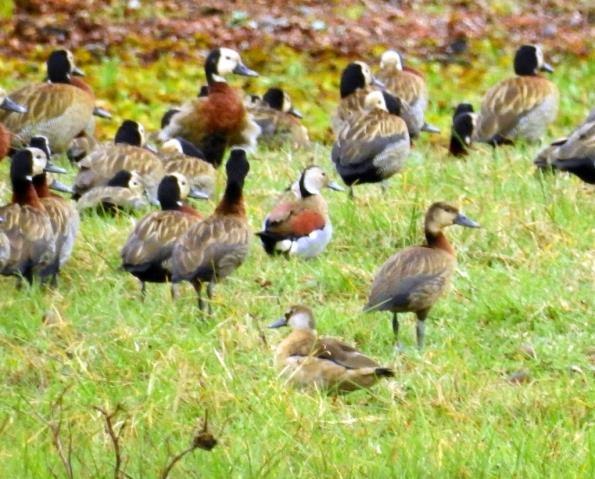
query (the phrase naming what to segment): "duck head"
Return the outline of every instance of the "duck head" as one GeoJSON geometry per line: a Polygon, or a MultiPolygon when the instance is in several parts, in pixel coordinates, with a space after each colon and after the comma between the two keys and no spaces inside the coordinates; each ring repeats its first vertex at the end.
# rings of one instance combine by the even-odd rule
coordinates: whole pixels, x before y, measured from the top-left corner
{"type": "Polygon", "coordinates": [[[431,205],[425,216],[425,232],[433,235],[437,235],[445,228],[452,225],[458,225],[471,228],[480,228],[479,224],[467,217],[455,207],[444,202],[437,202],[431,205]]]}
{"type": "Polygon", "coordinates": [[[270,88],[264,95],[262,99],[268,106],[272,108],[294,116],[298,118],[302,118],[303,117],[301,113],[293,107],[291,100],[288,94],[283,90],[279,88],[270,88]]]}
{"type": "Polygon", "coordinates": [[[476,114],[472,112],[473,108],[467,104],[461,104],[456,108],[452,126],[451,137],[449,149],[450,153],[456,156],[462,156],[467,154],[467,148],[472,144],[472,137],[476,124],[477,118],[476,114]]]}
{"type": "Polygon", "coordinates": [[[554,70],[552,66],[544,62],[543,52],[540,46],[536,45],[523,45],[516,52],[514,60],[514,70],[517,75],[526,76],[536,75],[538,71],[553,72],[554,70]]]}
{"type": "Polygon", "coordinates": [[[217,48],[210,51],[207,57],[205,65],[205,71],[208,84],[216,82],[225,82],[225,76],[231,74],[253,77],[257,77],[258,73],[248,68],[244,65],[238,52],[228,48],[217,48]]]}
{"type": "Polygon", "coordinates": [[[70,83],[71,77],[72,75],[77,76],[84,76],[84,73],[80,69],[75,66],[73,54],[69,50],[61,49],[60,50],[56,50],[51,53],[46,63],[47,71],[47,79],[53,83],[70,83]]]}
{"type": "Polygon", "coordinates": [[[231,150],[229,158],[226,164],[227,182],[243,188],[244,181],[249,171],[250,167],[245,150],[240,148],[235,148],[231,150]]]}
{"type": "Polygon", "coordinates": [[[365,62],[357,61],[351,63],[343,70],[340,83],[340,93],[342,99],[354,93],[358,89],[373,85],[383,88],[384,84],[374,77],[368,65],[365,62]]]}
{"type": "Polygon", "coordinates": [[[399,71],[403,70],[403,64],[401,55],[397,51],[393,50],[387,50],[382,54],[380,63],[380,67],[383,68],[391,67],[392,68],[399,71]]]}
{"type": "Polygon", "coordinates": [[[187,197],[191,197],[203,199],[208,199],[208,195],[191,187],[190,183],[185,176],[179,173],[173,173],[163,177],[158,187],[157,193],[157,197],[162,209],[165,210],[175,210],[184,205],[183,202],[187,197]]]}
{"type": "Polygon", "coordinates": [[[143,126],[138,122],[131,120],[124,120],[117,131],[114,139],[114,143],[119,144],[126,144],[141,147],[145,144],[145,131],[143,126]]]}
{"type": "Polygon", "coordinates": [[[9,97],[4,89],[0,88],[0,108],[10,112],[25,113],[29,110],[26,107],[15,102],[9,97]]]}
{"type": "Polygon", "coordinates": [[[37,148],[32,147],[28,147],[17,151],[12,157],[11,162],[10,176],[13,182],[31,182],[34,176],[43,174],[47,163],[47,158],[45,152],[37,148]]]}
{"type": "Polygon", "coordinates": [[[315,330],[315,323],[312,311],[310,308],[302,305],[293,305],[285,312],[284,316],[280,318],[268,326],[269,328],[273,329],[288,326],[293,329],[302,330],[315,330]]]}
{"type": "Polygon", "coordinates": [[[343,191],[342,187],[331,180],[325,172],[318,166],[313,165],[304,169],[298,182],[299,192],[299,197],[304,198],[315,195],[320,195],[322,188],[327,187],[336,191],[343,191]]]}
{"type": "Polygon", "coordinates": [[[50,147],[48,138],[46,136],[38,135],[31,138],[29,142],[29,146],[43,151],[46,157],[46,162],[45,171],[53,173],[63,174],[68,173],[66,169],[59,167],[51,162],[52,151],[50,147]]]}
{"type": "Polygon", "coordinates": [[[142,194],[145,188],[145,186],[141,176],[134,171],[120,170],[109,180],[106,186],[127,188],[135,193],[142,194]]]}
{"type": "Polygon", "coordinates": [[[205,158],[204,153],[197,147],[192,143],[180,137],[176,137],[171,139],[164,142],[160,148],[160,151],[166,154],[173,154],[177,153],[196,158],[204,160],[205,158]]]}

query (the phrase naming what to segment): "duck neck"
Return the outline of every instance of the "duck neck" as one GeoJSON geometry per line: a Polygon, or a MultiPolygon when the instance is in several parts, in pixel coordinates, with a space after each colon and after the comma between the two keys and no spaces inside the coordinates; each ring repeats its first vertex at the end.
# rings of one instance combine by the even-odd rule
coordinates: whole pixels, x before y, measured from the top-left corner
{"type": "Polygon", "coordinates": [[[452,155],[459,157],[468,155],[468,151],[466,146],[461,140],[457,134],[453,133],[450,140],[449,151],[452,155]]]}
{"type": "Polygon", "coordinates": [[[160,198],[159,201],[160,201],[161,209],[164,211],[177,211],[181,209],[182,203],[179,199],[175,198],[160,198]]]}
{"type": "Polygon", "coordinates": [[[13,191],[12,202],[21,205],[21,206],[28,205],[35,208],[42,208],[42,206],[33,184],[31,181],[19,179],[17,180],[13,179],[12,182],[13,191]]]}
{"type": "Polygon", "coordinates": [[[425,233],[427,244],[430,248],[440,249],[454,256],[455,252],[446,237],[442,231],[434,232],[428,229],[426,229],[425,233]]]}
{"type": "Polygon", "coordinates": [[[33,186],[38,197],[43,198],[50,197],[51,195],[47,181],[47,177],[46,173],[42,173],[33,177],[33,186]]]}
{"type": "Polygon", "coordinates": [[[242,217],[245,217],[246,213],[243,198],[243,182],[235,181],[229,181],[228,183],[223,197],[216,209],[214,214],[223,215],[234,215],[242,217]]]}

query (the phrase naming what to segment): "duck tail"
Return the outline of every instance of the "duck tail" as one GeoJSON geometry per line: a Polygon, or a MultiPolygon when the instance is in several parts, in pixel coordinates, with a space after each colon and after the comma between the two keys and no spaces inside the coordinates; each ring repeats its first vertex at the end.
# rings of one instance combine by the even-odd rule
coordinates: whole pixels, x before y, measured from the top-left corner
{"type": "Polygon", "coordinates": [[[395,375],[393,370],[389,368],[381,367],[375,369],[375,372],[376,376],[383,377],[394,377],[395,375]]]}

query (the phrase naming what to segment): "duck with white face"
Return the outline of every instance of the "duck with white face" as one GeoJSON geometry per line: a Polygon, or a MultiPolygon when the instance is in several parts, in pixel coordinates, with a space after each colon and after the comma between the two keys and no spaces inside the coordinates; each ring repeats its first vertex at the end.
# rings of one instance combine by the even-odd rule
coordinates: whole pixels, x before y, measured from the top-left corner
{"type": "Polygon", "coordinates": [[[205,74],[208,84],[207,95],[195,98],[180,107],[179,111],[171,115],[159,134],[159,139],[164,142],[172,138],[181,137],[195,145],[203,152],[207,161],[216,167],[220,166],[226,149],[235,146],[251,152],[256,146],[256,141],[261,131],[247,111],[240,95],[227,84],[226,77],[232,74],[252,77],[259,76],[256,72],[246,67],[237,51],[226,48],[215,48],[208,54],[205,64],[205,74]]]}
{"type": "Polygon", "coordinates": [[[263,230],[257,233],[265,250],[269,255],[282,254],[289,256],[297,256],[305,259],[314,257],[324,252],[332,237],[332,225],[328,212],[328,206],[321,193],[323,187],[339,191],[343,189],[329,178],[327,174],[318,166],[310,166],[303,171],[296,187],[291,188],[297,198],[287,201],[283,201],[276,205],[264,220],[263,230]]]}
{"type": "Polygon", "coordinates": [[[394,377],[394,372],[390,369],[382,366],[351,346],[344,343],[338,339],[318,336],[312,311],[309,307],[297,305],[291,307],[282,317],[270,325],[269,328],[289,327],[292,331],[277,347],[275,353],[275,365],[285,379],[290,383],[296,386],[321,388],[335,392],[348,392],[363,388],[371,387],[382,378],[394,377]]]}

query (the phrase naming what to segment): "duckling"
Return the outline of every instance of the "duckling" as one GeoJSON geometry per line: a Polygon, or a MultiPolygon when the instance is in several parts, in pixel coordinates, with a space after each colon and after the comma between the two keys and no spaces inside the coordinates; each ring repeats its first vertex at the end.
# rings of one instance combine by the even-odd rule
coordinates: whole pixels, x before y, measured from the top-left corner
{"type": "Polygon", "coordinates": [[[343,189],[331,180],[319,166],[308,166],[302,173],[299,180],[298,196],[297,200],[281,202],[265,218],[263,231],[257,233],[266,252],[270,255],[277,253],[284,253],[288,255],[294,255],[304,258],[311,258],[316,256],[324,250],[332,238],[332,225],[329,217],[327,204],[321,194],[321,188],[326,187],[339,191],[343,189]]]}
{"type": "Polygon", "coordinates": [[[28,111],[21,114],[0,112],[0,122],[4,123],[7,128],[14,133],[13,146],[26,145],[32,136],[43,136],[47,137],[53,152],[62,153],[68,148],[72,139],[82,134],[92,136],[94,129],[93,112],[95,108],[95,96],[87,90],[71,84],[71,77],[76,68],[72,60],[72,55],[67,55],[60,62],[52,63],[48,73],[50,82],[28,85],[12,93],[10,98],[27,107],[28,111]]]}
{"type": "MultiPolygon", "coordinates": [[[[509,144],[518,139],[524,139],[530,141],[539,141],[545,133],[547,126],[554,121],[557,115],[559,102],[559,92],[555,84],[547,79],[538,75],[538,71],[553,72],[553,68],[544,61],[543,53],[540,47],[535,45],[523,45],[517,50],[514,61],[514,69],[517,76],[502,81],[490,89],[485,95],[479,112],[474,123],[471,137],[472,141],[485,142],[494,146],[502,144],[509,144]]],[[[457,131],[455,124],[453,133],[458,134],[458,138],[464,138],[465,134],[457,131]]]]}
{"type": "Polygon", "coordinates": [[[400,100],[388,94],[378,91],[374,91],[367,94],[365,98],[365,110],[363,114],[356,115],[347,123],[339,134],[333,147],[331,156],[338,173],[350,188],[350,193],[353,198],[353,184],[383,182],[401,170],[410,151],[410,139],[405,121],[397,115],[400,108],[400,100]]]}
{"type": "Polygon", "coordinates": [[[384,83],[387,91],[401,100],[404,104],[402,116],[407,125],[410,137],[414,138],[418,136],[420,131],[424,131],[434,133],[440,133],[439,129],[425,122],[424,117],[428,102],[428,91],[426,83],[422,74],[414,69],[408,67],[404,67],[401,55],[396,50],[387,50],[382,54],[380,64],[381,71],[377,74],[378,79],[384,83]]]}
{"type": "Polygon", "coordinates": [[[47,138],[43,137],[33,137],[30,142],[31,146],[36,147],[45,152],[47,160],[45,170],[40,174],[33,176],[33,185],[40,201],[48,215],[55,235],[55,258],[47,267],[40,271],[40,279],[50,278],[50,286],[57,287],[57,277],[61,269],[70,257],[79,228],[80,222],[79,214],[73,202],[50,192],[49,185],[46,172],[65,173],[67,171],[50,164],[51,152],[47,138]]]}
{"type": "MultiPolygon", "coordinates": [[[[9,97],[4,89],[0,88],[0,108],[10,112],[23,113],[27,112],[27,108],[15,102],[9,97]]],[[[10,131],[0,122],[0,161],[9,153],[11,145],[12,135],[10,131]]]]}
{"type": "MultiPolygon", "coordinates": [[[[175,244],[171,259],[172,282],[190,281],[198,295],[198,308],[204,311],[204,303],[201,295],[202,283],[208,283],[207,291],[208,299],[212,298],[214,285],[229,275],[243,263],[247,256],[249,247],[250,231],[247,222],[243,194],[244,181],[249,171],[249,163],[244,149],[232,149],[226,165],[227,183],[224,195],[213,214],[203,221],[192,226],[175,244]]],[[[209,301],[209,313],[211,308],[209,301]]]]}
{"type": "Polygon", "coordinates": [[[99,145],[88,155],[78,163],[80,169],[75,180],[74,188],[77,195],[81,195],[93,187],[104,185],[113,177],[115,173],[121,170],[135,171],[140,175],[151,198],[155,198],[158,183],[164,174],[163,164],[157,155],[143,146],[145,142],[144,129],[140,123],[126,119],[118,129],[113,143],[99,145]]]}
{"type": "Polygon", "coordinates": [[[256,72],[247,68],[236,51],[226,48],[216,48],[209,53],[205,65],[205,72],[208,84],[208,96],[195,98],[181,107],[181,111],[173,115],[165,128],[161,130],[159,137],[162,142],[179,136],[198,146],[205,154],[206,160],[216,167],[220,166],[226,147],[235,145],[251,148],[256,147],[256,140],[260,132],[260,127],[255,123],[247,112],[241,98],[237,92],[228,85],[224,77],[232,73],[252,77],[259,76],[256,72]]]}
{"type": "Polygon", "coordinates": [[[382,367],[376,362],[354,348],[334,338],[320,337],[316,333],[314,318],[311,309],[305,306],[297,305],[291,307],[283,317],[271,324],[268,328],[275,328],[290,326],[293,330],[276,348],[274,361],[276,366],[287,380],[297,386],[311,386],[341,392],[348,392],[363,388],[368,388],[372,386],[382,378],[394,377],[394,373],[390,368],[382,367]]]}
{"type": "Polygon", "coordinates": [[[145,282],[156,282],[161,283],[171,280],[171,273],[165,263],[171,256],[175,241],[181,237],[191,226],[202,220],[202,215],[194,209],[182,202],[187,196],[207,199],[207,194],[192,189],[189,182],[182,174],[175,173],[162,177],[158,190],[158,198],[161,205],[161,211],[149,213],[137,223],[121,252],[123,269],[138,278],[141,283],[141,293],[144,300],[146,289],[145,282]]]}
{"type": "Polygon", "coordinates": [[[134,171],[120,170],[111,178],[105,186],[97,186],[92,188],[83,194],[77,201],[77,207],[80,212],[86,209],[95,209],[99,208],[105,212],[112,213],[122,209],[127,210],[133,210],[145,208],[149,203],[142,178],[134,171]]]}
{"type": "Polygon", "coordinates": [[[343,70],[340,83],[340,92],[341,100],[337,109],[331,120],[331,126],[334,134],[338,136],[348,121],[350,121],[354,114],[358,114],[365,110],[365,100],[368,93],[376,89],[373,87],[384,88],[384,84],[375,77],[366,63],[358,61],[351,63],[343,70]]]}
{"type": "Polygon", "coordinates": [[[301,113],[293,107],[291,100],[287,92],[279,88],[270,88],[262,98],[251,96],[246,102],[247,109],[253,116],[255,121],[260,127],[262,132],[258,139],[272,144],[275,140],[282,143],[289,142],[296,148],[304,147],[309,144],[309,139],[307,130],[299,121],[302,117],[301,113]]]}
{"type": "Polygon", "coordinates": [[[10,172],[13,193],[12,202],[4,207],[0,207],[0,216],[5,220],[0,225],[0,229],[9,241],[10,245],[10,251],[3,254],[9,258],[4,261],[4,266],[0,272],[3,275],[15,275],[20,278],[24,278],[31,284],[33,280],[33,276],[51,264],[55,257],[56,248],[55,237],[50,218],[38,197],[32,182],[33,177],[43,173],[47,160],[44,152],[36,148],[25,148],[15,153],[12,158],[10,172]]]}
{"type": "MultiPolygon", "coordinates": [[[[62,49],[51,52],[46,63],[47,71],[47,80],[51,83],[59,83],[70,84],[79,88],[95,98],[95,94],[90,86],[80,78],[85,76],[84,72],[77,67],[74,62],[74,56],[69,50],[62,49]]],[[[93,111],[93,115],[108,119],[112,118],[111,114],[101,107],[95,106],[93,111]]]]}
{"type": "Polygon", "coordinates": [[[427,244],[405,248],[392,256],[384,263],[376,274],[367,304],[364,308],[364,312],[375,311],[389,311],[393,313],[392,325],[397,344],[400,350],[398,340],[399,324],[397,316],[398,312],[414,312],[417,317],[417,347],[423,349],[425,333],[425,321],[432,306],[445,291],[456,266],[456,257],[455,252],[443,232],[444,228],[454,224],[477,229],[479,224],[468,218],[455,207],[443,202],[438,202],[431,205],[425,216],[425,233],[427,244]]]}
{"type": "Polygon", "coordinates": [[[216,170],[211,164],[204,160],[204,155],[199,149],[189,142],[181,138],[177,138],[166,141],[161,147],[159,152],[164,165],[164,170],[165,174],[177,172],[182,173],[189,181],[191,186],[210,195],[214,192],[216,177],[216,170]]]}

